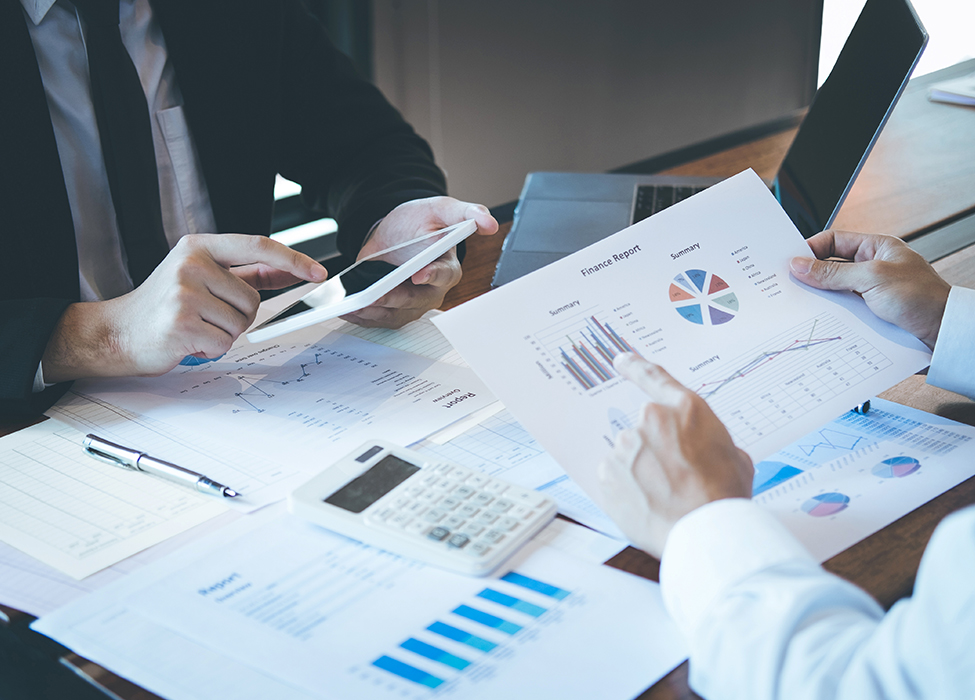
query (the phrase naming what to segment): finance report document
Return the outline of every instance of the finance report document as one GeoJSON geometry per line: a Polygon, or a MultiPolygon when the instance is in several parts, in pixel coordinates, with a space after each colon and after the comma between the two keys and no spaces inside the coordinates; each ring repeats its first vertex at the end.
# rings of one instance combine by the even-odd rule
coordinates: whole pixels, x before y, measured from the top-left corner
{"type": "Polygon", "coordinates": [[[586,492],[600,502],[596,466],[605,457],[619,431],[635,425],[646,395],[615,372],[611,361],[620,352],[635,352],[665,368],[677,379],[705,398],[740,446],[757,461],[929,364],[929,350],[907,333],[876,318],[855,294],[813,290],[789,276],[791,257],[811,255],[808,246],[757,175],[748,170],[589,247],[435,318],[434,322],[499,399],[586,492]]]}

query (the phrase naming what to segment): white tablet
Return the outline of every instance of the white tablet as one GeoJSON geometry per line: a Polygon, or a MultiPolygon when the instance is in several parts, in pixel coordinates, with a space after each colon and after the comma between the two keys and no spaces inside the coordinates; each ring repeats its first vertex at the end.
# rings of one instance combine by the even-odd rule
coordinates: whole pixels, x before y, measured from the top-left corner
{"type": "Polygon", "coordinates": [[[329,280],[317,285],[300,299],[245,334],[249,342],[261,342],[327,320],[356,311],[370,305],[475,232],[477,228],[475,220],[468,220],[376,253],[356,263],[329,280]],[[416,245],[430,239],[429,244],[391,272],[365,289],[355,294],[347,294],[340,281],[340,277],[361,263],[397,249],[416,245]]]}

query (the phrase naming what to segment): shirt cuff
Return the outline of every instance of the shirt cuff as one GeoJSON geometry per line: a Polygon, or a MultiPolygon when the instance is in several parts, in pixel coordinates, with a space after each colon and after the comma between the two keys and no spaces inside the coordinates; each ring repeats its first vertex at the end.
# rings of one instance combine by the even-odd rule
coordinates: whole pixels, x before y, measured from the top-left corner
{"type": "Polygon", "coordinates": [[[33,381],[32,393],[41,393],[50,385],[45,383],[43,372],[42,362],[39,362],[33,381]]]}
{"type": "Polygon", "coordinates": [[[975,378],[971,370],[970,361],[975,343],[975,290],[961,287],[951,287],[942,322],[927,377],[927,382],[938,387],[973,398],[975,398],[975,378]]]}
{"type": "Polygon", "coordinates": [[[799,541],[770,513],[748,499],[724,499],[704,505],[681,518],[670,532],[661,558],[660,581],[665,607],[684,634],[690,638],[705,619],[711,604],[732,587],[752,574],[785,562],[817,563],[799,541]]]}

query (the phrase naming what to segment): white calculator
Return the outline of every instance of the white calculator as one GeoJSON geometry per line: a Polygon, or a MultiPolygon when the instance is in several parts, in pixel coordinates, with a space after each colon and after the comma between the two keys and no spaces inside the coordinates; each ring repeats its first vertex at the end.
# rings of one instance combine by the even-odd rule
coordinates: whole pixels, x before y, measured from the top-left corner
{"type": "Polygon", "coordinates": [[[382,441],[370,441],[291,493],[288,510],[299,517],[365,543],[459,573],[481,576],[489,574],[555,517],[557,507],[555,501],[540,494],[454,463],[431,461],[416,452],[382,441]]]}

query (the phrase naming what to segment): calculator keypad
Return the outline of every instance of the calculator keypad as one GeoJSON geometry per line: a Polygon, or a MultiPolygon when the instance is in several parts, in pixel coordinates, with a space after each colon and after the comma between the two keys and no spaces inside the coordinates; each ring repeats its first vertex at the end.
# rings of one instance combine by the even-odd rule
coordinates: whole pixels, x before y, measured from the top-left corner
{"type": "Polygon", "coordinates": [[[500,481],[458,465],[436,464],[424,468],[423,472],[389,493],[366,512],[367,519],[374,525],[420,536],[453,549],[459,549],[474,557],[485,557],[494,547],[530,524],[536,516],[536,509],[547,500],[541,494],[500,481]]]}

